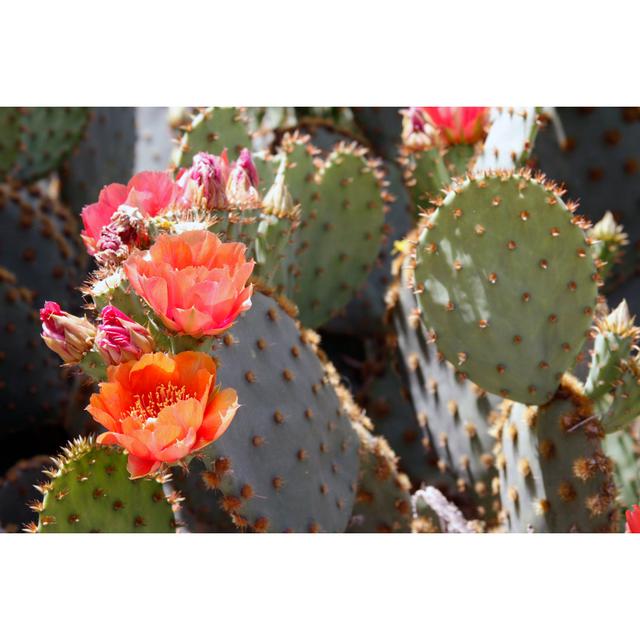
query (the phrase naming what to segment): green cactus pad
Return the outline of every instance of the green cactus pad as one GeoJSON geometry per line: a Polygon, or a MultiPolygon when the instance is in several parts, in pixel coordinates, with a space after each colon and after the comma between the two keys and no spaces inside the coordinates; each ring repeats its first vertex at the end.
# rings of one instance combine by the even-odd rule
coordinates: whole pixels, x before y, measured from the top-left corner
{"type": "Polygon", "coordinates": [[[377,257],[383,237],[384,209],[384,197],[378,165],[367,160],[364,150],[353,144],[348,146],[339,144],[324,162],[314,163],[316,152],[308,143],[308,138],[294,135],[284,137],[282,148],[287,157],[286,184],[295,202],[301,204],[301,223],[292,248],[288,267],[294,278],[293,286],[286,293],[300,308],[300,319],[306,326],[317,327],[328,320],[345,306],[365,281],[377,257]]]}
{"type": "Polygon", "coordinates": [[[395,455],[384,438],[372,435],[365,427],[357,425],[356,429],[360,440],[359,454],[360,458],[360,468],[356,501],[347,532],[354,533],[399,533],[411,531],[411,504],[410,483],[407,477],[398,471],[395,455]]]}
{"type": "Polygon", "coordinates": [[[414,214],[418,214],[418,207],[428,208],[430,200],[438,195],[443,187],[449,183],[450,177],[442,152],[437,148],[425,150],[405,152],[401,157],[405,182],[410,192],[415,208],[414,214]]]}
{"type": "Polygon", "coordinates": [[[393,199],[389,204],[389,209],[386,219],[386,233],[375,264],[364,285],[355,295],[345,308],[322,328],[328,331],[350,335],[378,335],[384,333],[384,317],[386,312],[385,293],[392,281],[391,266],[394,242],[405,236],[409,230],[413,216],[409,193],[403,181],[401,171],[394,162],[384,161],[385,180],[389,182],[388,191],[393,199]]]}
{"type": "Polygon", "coordinates": [[[408,257],[399,258],[400,280],[389,293],[390,314],[410,392],[422,433],[421,445],[428,452],[423,457],[423,465],[411,468],[413,483],[432,485],[439,489],[459,506],[468,518],[485,520],[491,526],[497,522],[500,505],[496,493],[493,449],[494,441],[489,432],[490,424],[500,403],[499,397],[488,393],[455,372],[454,368],[441,357],[420,320],[415,298],[412,292],[408,257]]]}
{"type": "Polygon", "coordinates": [[[11,171],[11,177],[20,182],[32,182],[56,169],[80,140],[89,118],[89,109],[82,107],[29,107],[20,109],[20,116],[18,123],[20,130],[20,152],[11,171]]]}
{"type": "Polygon", "coordinates": [[[592,411],[592,406],[575,379],[565,376],[552,401],[538,408],[505,400],[496,433],[500,442],[500,451],[497,456],[502,502],[506,515],[505,524],[509,532],[607,532],[616,529],[615,487],[611,473],[613,465],[602,451],[603,430],[592,411]]]}
{"type": "Polygon", "coordinates": [[[0,107],[0,180],[4,179],[5,175],[13,166],[19,153],[20,145],[20,132],[18,124],[20,116],[18,108],[12,107],[0,107]]]}
{"type": "MultiPolygon", "coordinates": [[[[76,215],[81,213],[83,206],[97,201],[101,188],[111,183],[126,184],[133,173],[133,166],[136,131],[135,120],[135,109],[131,107],[98,107],[91,110],[91,117],[80,142],[63,165],[61,171],[61,197],[76,215]]],[[[165,160],[165,166],[168,162],[168,156],[165,160]]]]}
{"type": "Polygon", "coordinates": [[[415,274],[419,303],[428,324],[435,332],[439,349],[458,369],[487,391],[529,404],[543,403],[552,397],[563,372],[572,366],[590,326],[596,302],[598,275],[580,218],[573,217],[557,188],[526,172],[514,174],[493,174],[460,180],[427,219],[417,248],[415,274]]]}
{"type": "Polygon", "coordinates": [[[191,122],[183,127],[184,133],[177,148],[174,153],[173,160],[174,165],[180,167],[187,167],[191,165],[194,155],[200,152],[205,152],[218,155],[226,148],[231,159],[235,159],[243,147],[251,148],[251,137],[248,132],[244,114],[241,110],[230,107],[210,107],[201,111],[193,117],[191,122]]]}
{"type": "Polygon", "coordinates": [[[474,171],[505,170],[512,170],[521,167],[531,154],[538,129],[538,110],[534,107],[498,107],[491,109],[489,131],[483,145],[483,149],[473,166],[474,171]]]}
{"type": "MultiPolygon", "coordinates": [[[[315,334],[302,330],[290,314],[292,306],[255,290],[252,300],[252,308],[238,320],[213,353],[219,364],[218,381],[223,388],[231,387],[237,391],[241,406],[228,431],[218,440],[199,452],[208,469],[204,477],[209,486],[222,492],[222,507],[231,514],[237,526],[258,531],[312,531],[341,532],[346,528],[354,502],[358,468],[358,439],[351,425],[350,403],[347,392],[335,386],[337,376],[328,363],[323,363],[317,353],[315,334]]],[[[212,490],[210,500],[218,500],[212,490]]]]}
{"type": "Polygon", "coordinates": [[[127,468],[127,456],[121,449],[96,445],[91,440],[77,439],[66,447],[62,456],[55,460],[56,468],[48,472],[49,480],[40,488],[44,496],[42,502],[33,507],[39,514],[37,533],[84,533],[93,532],[116,533],[171,533],[175,531],[176,523],[172,505],[164,493],[162,483],[149,477],[131,481],[127,468]]]}

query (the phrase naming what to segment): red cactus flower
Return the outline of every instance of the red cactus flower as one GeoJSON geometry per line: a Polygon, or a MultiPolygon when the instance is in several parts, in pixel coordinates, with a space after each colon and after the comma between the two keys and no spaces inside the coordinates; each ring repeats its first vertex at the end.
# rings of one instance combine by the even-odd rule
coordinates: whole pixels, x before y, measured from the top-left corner
{"type": "Polygon", "coordinates": [[[239,314],[249,309],[251,305],[252,285],[246,286],[247,281],[253,270],[254,262],[245,260],[246,246],[241,243],[224,243],[214,234],[205,230],[195,230],[176,235],[161,235],[148,251],[135,251],[124,263],[125,272],[135,292],[142,297],[170,330],[198,338],[207,335],[217,335],[227,330],[239,314]]]}
{"type": "Polygon", "coordinates": [[[632,508],[626,511],[626,529],[625,529],[627,533],[640,533],[640,505],[633,505],[632,508]]]}
{"type": "Polygon", "coordinates": [[[489,107],[423,107],[421,108],[433,125],[439,132],[444,143],[448,145],[461,144],[473,144],[484,139],[485,133],[485,126],[488,122],[489,112],[489,107]]]}
{"type": "Polygon", "coordinates": [[[173,356],[162,353],[145,354],[139,359],[108,368],[108,381],[100,384],[99,393],[92,394],[87,411],[109,431],[98,436],[98,443],[119,445],[128,451],[128,471],[134,479],[157,471],[163,463],[174,463],[206,446],[223,435],[236,413],[238,406],[236,390],[216,388],[216,364],[208,354],[186,351],[173,356]]]}
{"type": "Polygon", "coordinates": [[[61,357],[66,364],[77,364],[91,347],[96,333],[95,327],[85,318],[81,318],[62,311],[58,303],[46,300],[44,307],[40,311],[40,319],[42,323],[42,337],[47,346],[61,357]]]}

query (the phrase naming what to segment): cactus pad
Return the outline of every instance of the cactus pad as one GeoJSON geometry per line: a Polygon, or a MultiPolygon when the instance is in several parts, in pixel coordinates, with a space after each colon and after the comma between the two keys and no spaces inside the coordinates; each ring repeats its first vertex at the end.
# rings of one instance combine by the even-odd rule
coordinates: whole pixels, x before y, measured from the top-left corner
{"type": "Polygon", "coordinates": [[[343,308],[363,284],[378,255],[383,236],[384,210],[384,196],[378,164],[366,158],[364,149],[354,144],[337,146],[317,169],[314,157],[318,152],[308,144],[308,137],[294,135],[283,138],[282,150],[287,158],[285,181],[295,202],[301,204],[301,223],[292,249],[289,267],[295,280],[287,295],[299,306],[302,324],[313,327],[321,325],[343,308]]]}
{"type": "MultiPolygon", "coordinates": [[[[335,386],[337,376],[328,363],[323,363],[317,353],[315,334],[300,329],[296,322],[288,313],[290,304],[281,303],[263,293],[254,292],[251,310],[239,319],[213,353],[219,364],[218,376],[221,386],[236,389],[241,406],[231,426],[224,435],[199,453],[209,470],[203,476],[209,486],[222,492],[222,506],[231,514],[237,526],[258,531],[329,531],[345,531],[354,501],[358,467],[358,439],[351,425],[350,399],[345,391],[335,386]]],[[[216,500],[216,493],[212,491],[210,500],[216,500]]]]}
{"type": "Polygon", "coordinates": [[[510,532],[606,532],[615,527],[615,504],[616,490],[611,473],[613,466],[602,450],[603,430],[593,413],[591,403],[584,395],[577,381],[569,376],[565,376],[552,401],[536,408],[505,400],[496,432],[502,446],[497,458],[503,507],[506,513],[506,526],[510,532]]]}
{"type": "MultiPolygon", "coordinates": [[[[403,268],[398,282],[389,293],[390,312],[418,422],[422,430],[421,446],[426,450],[422,466],[410,467],[414,484],[424,483],[439,488],[462,508],[466,516],[472,519],[483,519],[492,525],[496,522],[500,506],[495,494],[494,480],[497,476],[494,466],[493,439],[489,433],[489,425],[500,402],[499,398],[486,392],[456,373],[452,365],[441,358],[420,321],[415,299],[410,287],[410,270],[403,268]]],[[[399,258],[406,265],[410,258],[399,258]]],[[[410,460],[421,460],[415,454],[410,460]]]]}
{"type": "Polygon", "coordinates": [[[176,525],[171,501],[165,496],[161,481],[149,478],[131,480],[127,471],[127,456],[120,449],[95,445],[91,440],[78,439],[63,449],[64,455],[56,459],[56,468],[48,471],[49,480],[42,485],[43,500],[32,508],[40,514],[36,532],[43,533],[98,532],[113,533],[169,533],[175,531],[176,525]]]}
{"type": "Polygon", "coordinates": [[[582,226],[584,221],[571,213],[572,205],[566,206],[557,187],[525,172],[514,174],[493,174],[460,180],[428,217],[417,248],[415,274],[419,302],[428,325],[434,330],[440,352],[465,375],[488,391],[530,404],[545,402],[552,397],[563,372],[572,366],[590,326],[596,302],[598,275],[582,226]]]}
{"type": "MultiPolygon", "coordinates": [[[[80,142],[63,165],[61,172],[62,187],[61,196],[75,214],[79,214],[85,205],[98,200],[99,192],[104,186],[114,182],[126,184],[133,171],[133,160],[136,130],[135,123],[135,109],[131,107],[99,107],[91,110],[91,117],[80,142]]],[[[166,156],[165,165],[169,162],[166,156]]]]}
{"type": "Polygon", "coordinates": [[[90,110],[82,107],[29,107],[20,109],[18,124],[20,128],[20,152],[11,171],[11,177],[20,182],[32,182],[54,170],[79,142],[88,120],[90,110]]]}

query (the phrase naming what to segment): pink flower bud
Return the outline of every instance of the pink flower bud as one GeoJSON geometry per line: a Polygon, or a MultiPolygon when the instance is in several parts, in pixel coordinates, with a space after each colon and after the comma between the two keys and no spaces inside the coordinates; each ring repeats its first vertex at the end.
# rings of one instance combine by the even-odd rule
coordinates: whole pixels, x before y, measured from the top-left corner
{"type": "Polygon", "coordinates": [[[81,318],[62,311],[58,304],[47,300],[44,307],[40,311],[40,318],[42,322],[42,337],[48,347],[60,356],[66,364],[78,364],[84,355],[92,346],[96,333],[95,327],[85,318],[81,318]]]}
{"type": "Polygon", "coordinates": [[[257,170],[253,162],[250,151],[245,148],[242,151],[237,161],[233,163],[228,181],[226,187],[226,193],[228,201],[232,205],[241,208],[250,208],[259,206],[260,200],[257,188],[259,181],[257,170]]]}
{"type": "Polygon", "coordinates": [[[439,132],[444,144],[448,145],[463,144],[474,144],[484,139],[486,135],[485,129],[489,118],[489,107],[422,107],[421,109],[428,119],[439,132]]]}
{"type": "Polygon", "coordinates": [[[205,152],[200,152],[194,156],[191,168],[184,171],[179,175],[177,182],[182,191],[182,196],[180,202],[184,206],[210,210],[229,208],[225,190],[230,171],[226,149],[219,157],[205,152]]]}
{"type": "Polygon", "coordinates": [[[99,325],[95,341],[96,347],[108,365],[117,365],[132,360],[138,360],[143,354],[152,352],[154,348],[154,342],[148,330],[136,322],[114,306],[108,305],[101,312],[99,325]]]}

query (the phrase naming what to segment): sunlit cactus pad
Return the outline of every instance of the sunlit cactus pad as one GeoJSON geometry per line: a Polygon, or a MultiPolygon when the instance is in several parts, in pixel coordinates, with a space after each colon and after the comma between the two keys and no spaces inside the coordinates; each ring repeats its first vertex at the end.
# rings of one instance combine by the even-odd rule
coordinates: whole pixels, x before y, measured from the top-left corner
{"type": "Polygon", "coordinates": [[[98,445],[86,440],[76,440],[63,450],[64,454],[56,460],[56,468],[48,472],[49,480],[42,485],[43,500],[32,507],[39,515],[36,531],[42,533],[100,532],[115,533],[169,533],[175,531],[176,523],[171,500],[164,495],[162,483],[152,478],[130,480],[127,468],[127,456],[122,450],[98,445]]]}
{"type": "Polygon", "coordinates": [[[482,175],[458,181],[427,217],[416,252],[415,278],[419,301],[429,327],[434,330],[439,350],[462,372],[488,391],[529,404],[542,403],[551,398],[564,371],[570,368],[584,341],[592,320],[599,278],[583,228],[585,224],[561,198],[562,193],[556,186],[526,172],[482,175]]]}

